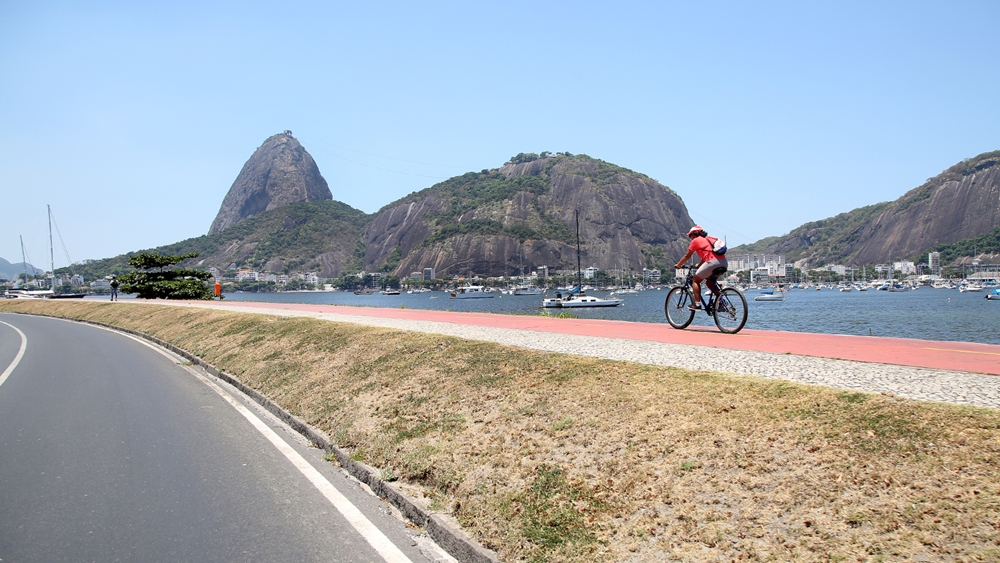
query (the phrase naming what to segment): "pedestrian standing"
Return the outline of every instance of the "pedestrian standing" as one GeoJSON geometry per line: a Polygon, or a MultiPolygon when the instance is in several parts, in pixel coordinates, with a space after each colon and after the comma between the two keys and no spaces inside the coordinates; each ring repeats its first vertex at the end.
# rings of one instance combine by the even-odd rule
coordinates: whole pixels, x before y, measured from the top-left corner
{"type": "Polygon", "coordinates": [[[116,301],[118,294],[119,283],[115,276],[111,276],[111,280],[110,284],[111,290],[111,301],[116,301]]]}

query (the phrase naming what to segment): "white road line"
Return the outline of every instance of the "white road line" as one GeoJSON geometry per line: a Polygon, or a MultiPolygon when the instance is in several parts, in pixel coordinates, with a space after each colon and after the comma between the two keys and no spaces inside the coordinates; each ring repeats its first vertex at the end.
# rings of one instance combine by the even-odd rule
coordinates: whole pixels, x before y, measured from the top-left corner
{"type": "Polygon", "coordinates": [[[27,343],[27,339],[24,333],[16,327],[0,320],[0,324],[3,324],[11,328],[19,334],[21,339],[20,349],[12,362],[0,376],[0,385],[2,385],[17,366],[21,360],[25,352],[27,343]]]}
{"type": "MultiPolygon", "coordinates": [[[[315,468],[252,412],[236,399],[210,379],[193,370],[188,370],[213,390],[241,414],[266,438],[314,485],[354,528],[376,551],[388,563],[413,563],[410,559],[386,536],[348,499],[342,494],[315,468]]],[[[135,336],[119,333],[153,349],[174,361],[177,360],[170,353],[153,344],[135,336]]]]}

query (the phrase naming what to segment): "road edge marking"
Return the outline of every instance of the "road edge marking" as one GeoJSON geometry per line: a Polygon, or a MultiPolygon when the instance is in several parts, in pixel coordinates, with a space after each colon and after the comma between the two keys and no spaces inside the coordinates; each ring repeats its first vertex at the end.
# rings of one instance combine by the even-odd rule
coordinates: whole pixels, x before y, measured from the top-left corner
{"type": "Polygon", "coordinates": [[[276,433],[244,405],[216,384],[201,374],[194,374],[218,394],[242,415],[290,461],[295,468],[313,484],[316,488],[341,514],[362,537],[389,563],[412,563],[410,559],[398,548],[348,499],[341,493],[315,468],[276,433]]]}
{"type": "MultiPolygon", "coordinates": [[[[320,492],[377,553],[388,563],[414,563],[406,555],[324,476],[271,428],[237,399],[205,375],[189,368],[187,371],[203,382],[245,418],[320,492]]],[[[170,352],[131,334],[107,329],[116,332],[150,348],[171,360],[177,362],[170,352]]]]}
{"type": "Polygon", "coordinates": [[[26,350],[27,342],[26,335],[19,329],[13,325],[3,321],[0,321],[0,323],[9,327],[16,331],[21,336],[21,344],[17,354],[12,362],[0,376],[0,385],[2,385],[17,366],[23,357],[26,350]]]}

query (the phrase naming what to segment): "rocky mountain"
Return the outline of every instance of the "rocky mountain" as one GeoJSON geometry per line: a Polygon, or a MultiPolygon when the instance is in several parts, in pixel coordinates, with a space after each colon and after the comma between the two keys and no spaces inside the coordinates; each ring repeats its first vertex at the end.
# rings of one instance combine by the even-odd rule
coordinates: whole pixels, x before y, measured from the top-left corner
{"type": "Polygon", "coordinates": [[[974,238],[989,232],[1000,225],[1000,150],[970,158],[953,166],[892,202],[885,202],[853,210],[824,220],[808,223],[783,236],[764,239],[753,244],[733,248],[731,252],[751,251],[785,255],[786,259],[800,267],[816,267],[831,263],[858,265],[917,258],[931,248],[974,238]]]}
{"type": "MultiPolygon", "coordinates": [[[[686,231],[693,223],[681,198],[669,188],[644,175],[588,156],[565,153],[519,154],[499,168],[466,173],[400,199],[371,216],[335,200],[311,157],[288,132],[268,138],[248,161],[227,195],[209,234],[150,250],[163,254],[201,253],[196,263],[187,266],[254,269],[273,272],[314,271],[327,278],[358,271],[381,271],[401,276],[433,266],[439,276],[513,275],[547,265],[551,272],[576,268],[575,217],[579,211],[582,266],[605,270],[655,268],[667,270],[687,247],[686,231]]],[[[923,256],[934,247],[946,255],[964,253],[967,245],[990,252],[1000,250],[1000,198],[1000,150],[962,161],[893,202],[880,203],[804,225],[781,237],[773,237],[729,250],[731,256],[746,251],[782,254],[802,268],[832,263],[856,265],[923,256]]],[[[83,275],[89,279],[126,271],[127,255],[88,264],[83,275]]]]}
{"type": "MultiPolygon", "coordinates": [[[[201,255],[185,267],[248,268],[272,272],[314,271],[326,278],[360,270],[385,272],[401,276],[433,266],[439,276],[512,275],[546,265],[551,271],[576,269],[575,212],[580,211],[581,265],[609,269],[666,268],[682,255],[688,243],[684,234],[692,222],[681,199],[672,190],[638,173],[583,155],[520,154],[500,168],[467,173],[408,196],[371,215],[333,200],[289,203],[252,215],[222,230],[147,251],[176,255],[196,252],[201,255]]],[[[85,276],[96,277],[127,271],[127,255],[88,264],[85,276]]],[[[270,138],[258,153],[274,142],[292,145],[290,138],[270,138]]]]}
{"type": "Polygon", "coordinates": [[[679,195],[647,176],[583,155],[520,154],[500,168],[464,174],[403,198],[377,212],[365,231],[364,268],[370,270],[382,268],[402,276],[432,266],[439,275],[465,276],[472,273],[490,276],[526,273],[544,265],[552,271],[576,269],[575,214],[579,210],[583,268],[595,266],[604,270],[622,268],[665,268],[684,253],[688,242],[683,233],[693,224],[679,195]]]}
{"type": "Polygon", "coordinates": [[[251,216],[292,203],[331,200],[333,195],[312,157],[292,135],[289,130],[281,134],[271,136],[257,149],[243,167],[224,199],[218,213],[209,230],[209,234],[220,232],[251,216]]]}

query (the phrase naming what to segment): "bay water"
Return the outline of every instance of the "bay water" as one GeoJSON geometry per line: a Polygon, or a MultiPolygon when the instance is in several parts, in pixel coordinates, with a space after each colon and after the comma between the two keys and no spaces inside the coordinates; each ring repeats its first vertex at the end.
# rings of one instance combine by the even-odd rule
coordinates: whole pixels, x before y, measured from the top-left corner
{"type": "MultiPolygon", "coordinates": [[[[753,301],[759,290],[745,291],[749,308],[748,329],[890,337],[1000,344],[1000,300],[986,300],[985,293],[923,287],[913,291],[891,292],[877,290],[841,292],[834,289],[790,290],[782,302],[753,301]]],[[[665,324],[664,301],[669,288],[643,290],[635,295],[625,295],[623,305],[609,308],[541,309],[542,296],[518,296],[495,293],[493,298],[475,299],[451,299],[448,292],[355,295],[351,292],[333,292],[231,293],[225,295],[227,301],[255,301],[279,303],[301,303],[419,309],[525,315],[557,314],[567,312],[578,318],[606,319],[665,324]]],[[[703,312],[698,312],[693,325],[714,326],[714,321],[703,312]]],[[[591,295],[605,297],[607,292],[587,291],[591,295]]]]}

